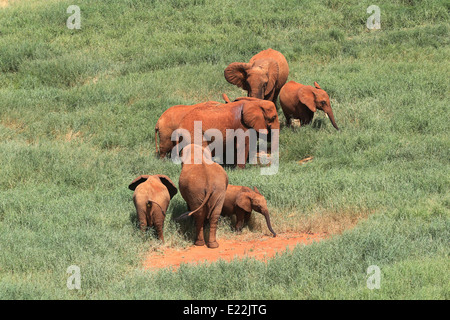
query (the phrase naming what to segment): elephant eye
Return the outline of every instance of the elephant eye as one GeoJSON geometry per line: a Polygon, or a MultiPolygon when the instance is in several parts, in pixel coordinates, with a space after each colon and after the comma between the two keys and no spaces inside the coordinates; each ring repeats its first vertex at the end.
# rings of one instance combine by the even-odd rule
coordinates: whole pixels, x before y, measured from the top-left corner
{"type": "Polygon", "coordinates": [[[324,106],[326,103],[326,101],[321,101],[322,106],[324,106]]]}

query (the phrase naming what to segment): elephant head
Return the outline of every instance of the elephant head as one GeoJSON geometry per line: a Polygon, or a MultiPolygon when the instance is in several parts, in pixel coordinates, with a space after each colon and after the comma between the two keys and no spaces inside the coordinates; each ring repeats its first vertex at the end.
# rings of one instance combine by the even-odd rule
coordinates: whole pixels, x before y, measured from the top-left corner
{"type": "Polygon", "coordinates": [[[266,199],[259,191],[255,186],[254,189],[247,188],[237,196],[236,201],[236,205],[241,209],[249,215],[253,210],[260,213],[264,216],[268,228],[275,238],[276,234],[272,228],[269,215],[269,211],[267,205],[266,199]]]}
{"type": "Polygon", "coordinates": [[[227,81],[247,91],[249,97],[253,97],[263,99],[267,97],[271,98],[270,96],[274,89],[277,79],[278,79],[279,69],[278,63],[272,58],[266,59],[259,59],[251,63],[233,62],[224,71],[224,75],[227,81]]]}
{"type": "Polygon", "coordinates": [[[270,101],[253,98],[239,98],[235,100],[244,102],[242,110],[242,121],[245,126],[252,128],[258,131],[268,129],[266,130],[275,129],[280,129],[280,125],[276,108],[274,103],[270,101]]]}
{"type": "Polygon", "coordinates": [[[304,86],[299,89],[298,93],[298,97],[301,103],[307,106],[312,112],[316,112],[317,109],[321,110],[325,112],[329,118],[333,126],[338,130],[339,129],[335,121],[328,94],[322,89],[317,82],[314,82],[314,87],[310,86],[304,86]]]}

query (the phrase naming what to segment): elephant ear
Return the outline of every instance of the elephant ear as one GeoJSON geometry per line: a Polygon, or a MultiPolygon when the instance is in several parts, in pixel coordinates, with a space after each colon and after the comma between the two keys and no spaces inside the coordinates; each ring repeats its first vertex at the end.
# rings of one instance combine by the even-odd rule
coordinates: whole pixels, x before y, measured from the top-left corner
{"type": "Polygon", "coordinates": [[[314,85],[316,89],[321,89],[321,88],[317,82],[314,82],[314,85]]]}
{"type": "Polygon", "coordinates": [[[266,86],[265,93],[264,93],[266,96],[270,94],[274,88],[275,85],[278,78],[279,72],[279,67],[277,62],[273,59],[269,59],[268,72],[268,78],[269,78],[268,82],[266,86]]]}
{"type": "Polygon", "coordinates": [[[267,125],[265,120],[264,115],[263,109],[259,106],[259,101],[245,101],[242,110],[242,120],[245,125],[258,131],[261,130],[267,129],[267,125]]]}
{"type": "Polygon", "coordinates": [[[250,212],[252,211],[251,200],[251,193],[248,191],[244,189],[242,192],[240,192],[236,199],[236,205],[240,208],[246,212],[250,212]]]}
{"type": "Polygon", "coordinates": [[[134,191],[138,185],[144,182],[148,179],[150,175],[141,175],[135,179],[130,183],[128,187],[130,190],[134,191]]]}
{"type": "Polygon", "coordinates": [[[176,187],[172,181],[169,177],[165,175],[157,174],[156,177],[158,177],[160,179],[161,183],[163,183],[168,190],[170,196],[170,200],[171,199],[176,195],[178,191],[176,187]]]}
{"type": "Polygon", "coordinates": [[[311,91],[312,86],[304,86],[298,90],[298,97],[301,103],[307,106],[312,112],[316,112],[315,100],[315,96],[312,90],[311,91]]]}
{"type": "Polygon", "coordinates": [[[230,83],[244,89],[245,83],[245,81],[247,77],[247,70],[252,66],[248,63],[235,62],[228,65],[228,66],[224,71],[224,75],[226,80],[230,83]]]}

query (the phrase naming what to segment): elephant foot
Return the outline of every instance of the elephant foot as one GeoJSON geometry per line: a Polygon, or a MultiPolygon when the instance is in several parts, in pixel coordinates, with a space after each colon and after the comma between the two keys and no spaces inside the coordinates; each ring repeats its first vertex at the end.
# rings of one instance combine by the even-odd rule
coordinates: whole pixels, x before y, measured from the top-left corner
{"type": "Polygon", "coordinates": [[[205,245],[205,241],[203,240],[196,240],[194,244],[194,245],[199,246],[204,246],[205,245]]]}
{"type": "Polygon", "coordinates": [[[216,241],[212,241],[214,242],[208,242],[208,248],[215,249],[213,248],[218,248],[219,246],[218,242],[216,241]]]}

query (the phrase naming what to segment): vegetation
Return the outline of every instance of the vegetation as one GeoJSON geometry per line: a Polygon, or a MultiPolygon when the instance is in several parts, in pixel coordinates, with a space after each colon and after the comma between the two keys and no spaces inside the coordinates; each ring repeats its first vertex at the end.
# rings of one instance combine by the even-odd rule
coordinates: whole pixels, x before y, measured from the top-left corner
{"type": "MultiPolygon", "coordinates": [[[[81,30],[66,28],[68,0],[16,1],[0,9],[0,299],[441,299],[449,299],[450,180],[449,97],[449,4],[445,0],[380,0],[376,3],[381,9],[381,30],[371,31],[366,29],[367,9],[373,1],[337,1],[134,0],[76,1],[81,9],[81,30]],[[336,120],[342,131],[337,132],[320,112],[312,125],[294,129],[282,127],[280,138],[280,167],[276,176],[262,176],[256,166],[241,170],[227,168],[230,183],[257,187],[268,199],[275,231],[330,232],[345,230],[321,242],[281,254],[267,263],[251,260],[215,263],[207,266],[183,266],[176,272],[165,270],[154,272],[141,270],[144,253],[162,246],[183,247],[193,243],[189,225],[178,224],[171,218],[186,210],[180,194],[174,198],[167,213],[164,246],[151,234],[142,236],[136,227],[135,210],[127,186],[138,174],[168,174],[177,185],[181,166],[154,158],[154,124],[168,106],[220,99],[223,92],[233,99],[245,93],[224,81],[223,70],[232,61],[248,61],[253,54],[269,47],[283,52],[290,65],[290,80],[312,85],[315,80],[329,93],[336,120]],[[66,269],[73,264],[81,267],[82,290],[68,290],[66,269]],[[371,265],[378,265],[382,271],[381,289],[368,290],[366,269],[371,265]],[[298,161],[312,155],[313,160],[300,166],[298,161]]],[[[233,237],[226,219],[220,225],[218,237],[233,237]]],[[[246,232],[266,232],[260,216],[246,232]]]]}

